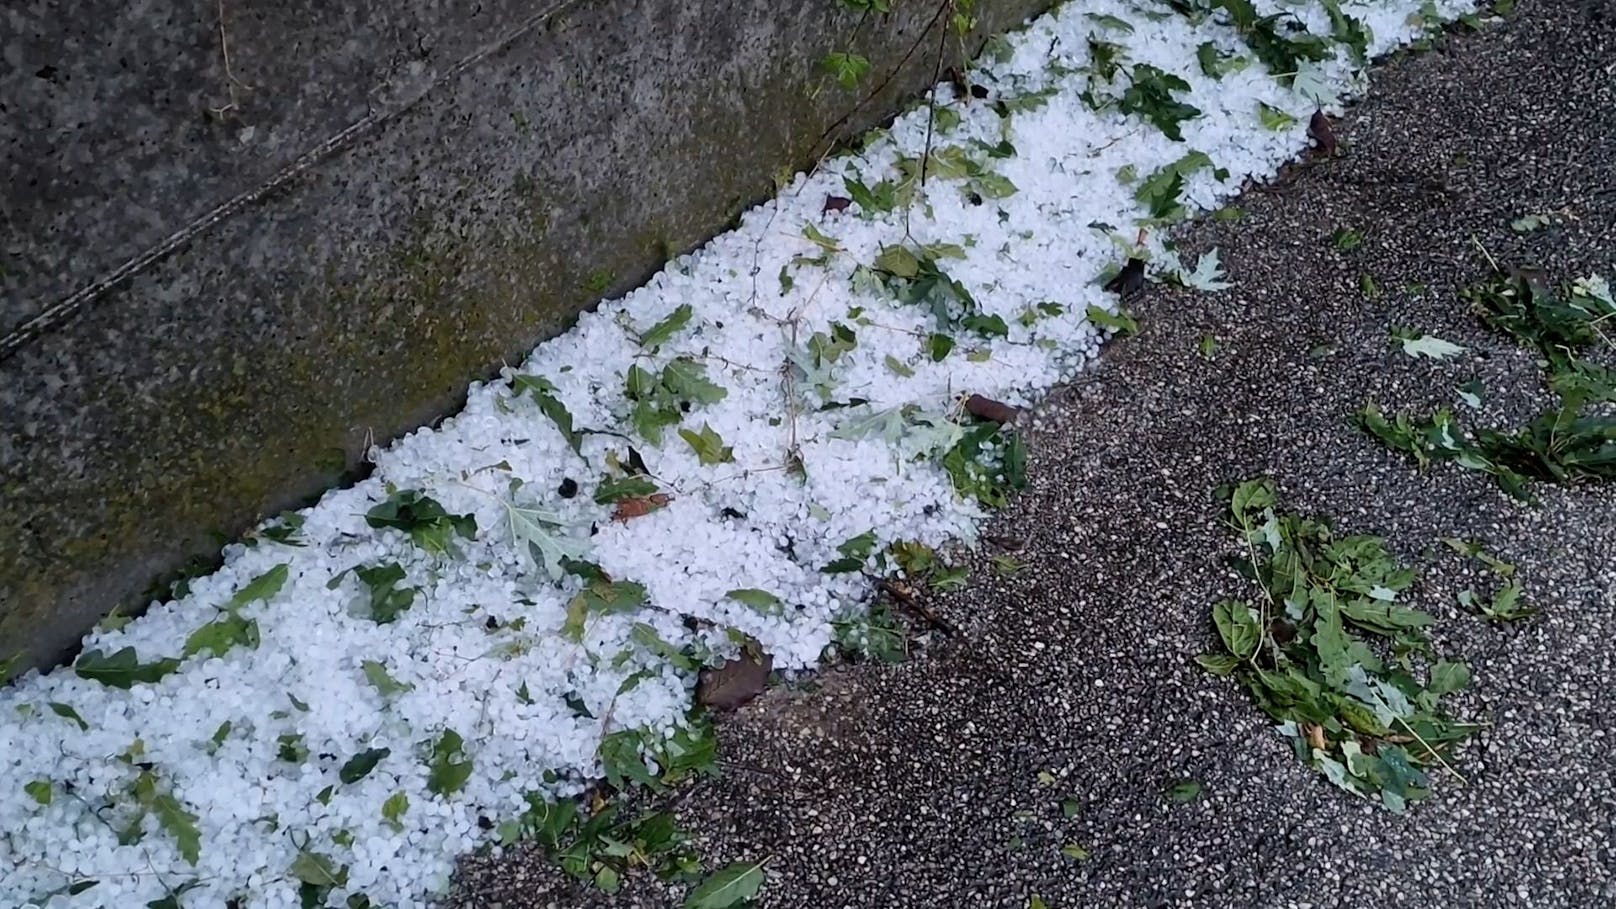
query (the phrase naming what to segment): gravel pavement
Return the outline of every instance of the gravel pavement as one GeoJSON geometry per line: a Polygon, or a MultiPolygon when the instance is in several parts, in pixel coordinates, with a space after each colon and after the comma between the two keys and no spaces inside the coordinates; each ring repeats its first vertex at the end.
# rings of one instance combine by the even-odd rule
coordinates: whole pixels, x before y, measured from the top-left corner
{"type": "MultiPolygon", "coordinates": [[[[1456,405],[1456,387],[1479,377],[1490,391],[1478,419],[1517,426],[1549,401],[1529,354],[1479,324],[1457,293],[1486,272],[1482,246],[1501,261],[1536,265],[1557,281],[1599,270],[1616,278],[1616,16],[1572,0],[1525,2],[1504,22],[1387,63],[1369,99],[1338,125],[1342,157],[1303,165],[1283,184],[1246,193],[1240,220],[1201,223],[1182,237],[1186,254],[1219,247],[1235,287],[1211,296],[1151,286],[1135,306],[1143,334],[1119,341],[1077,385],[1053,397],[1030,421],[1031,487],[993,522],[968,586],[933,604],[965,630],[904,665],[831,668],[798,689],[775,689],[720,724],[724,777],[696,785],[677,805],[711,865],[769,857],[762,907],[1024,907],[1035,893],[1050,907],[1596,907],[1616,902],[1616,489],[1546,490],[1537,508],[1517,505],[1483,476],[1446,465],[1422,474],[1348,425],[1349,414],[1371,398],[1386,409],[1456,405]],[[1329,517],[1343,530],[1385,535],[1400,556],[1423,567],[1415,604],[1438,615],[1437,648],[1472,661],[1476,678],[1455,711],[1493,724],[1457,754],[1468,785],[1440,776],[1432,797],[1402,817],[1345,794],[1299,763],[1235,683],[1207,676],[1191,660],[1211,643],[1211,602],[1247,591],[1226,566],[1232,539],[1211,489],[1262,473],[1275,477],[1285,507],[1329,517]],[[1433,544],[1442,536],[1474,537],[1519,566],[1536,618],[1501,628],[1459,609],[1456,592],[1491,587],[1481,568],[1433,544]],[[1453,361],[1411,360],[1388,342],[1393,326],[1412,327],[1470,348],[1453,361]],[[1510,230],[1515,217],[1563,210],[1565,222],[1524,236],[1510,230]],[[1185,805],[1164,796],[1176,779],[1200,781],[1203,794],[1185,805]],[[987,560],[1009,548],[1025,570],[1004,577],[987,560]],[[1340,229],[1362,233],[1362,245],[1343,251],[1331,237],[1340,229]],[[1218,343],[1210,360],[1197,351],[1208,334],[1218,343]],[[1088,850],[1084,860],[1063,857],[1068,842],[1088,850]]],[[[453,906],[678,906],[679,891],[638,880],[612,898],[577,888],[532,852],[465,861],[453,906]]]]}

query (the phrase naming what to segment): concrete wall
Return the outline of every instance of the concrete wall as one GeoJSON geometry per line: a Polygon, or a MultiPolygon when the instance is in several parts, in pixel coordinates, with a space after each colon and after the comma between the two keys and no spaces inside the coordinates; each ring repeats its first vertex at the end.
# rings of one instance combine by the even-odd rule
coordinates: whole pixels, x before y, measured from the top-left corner
{"type": "MultiPolygon", "coordinates": [[[[59,659],[94,621],[117,605],[138,609],[151,582],[266,515],[305,501],[355,468],[368,439],[384,440],[454,410],[466,385],[565,327],[579,309],[643,281],[668,254],[695,247],[767,193],[772,174],[806,165],[825,147],[820,138],[860,97],[823,83],[814,66],[826,52],[847,48],[857,17],[831,0],[347,0],[17,0],[0,9],[0,660],[22,650],[34,664],[59,659]]],[[[940,19],[931,0],[896,0],[894,13],[865,21],[851,45],[875,61],[870,86],[881,81],[940,19]]],[[[888,88],[835,131],[843,137],[877,123],[933,77],[937,31],[929,31],[888,88]]],[[[1049,0],[985,0],[980,34],[1015,26],[1049,0]]]]}

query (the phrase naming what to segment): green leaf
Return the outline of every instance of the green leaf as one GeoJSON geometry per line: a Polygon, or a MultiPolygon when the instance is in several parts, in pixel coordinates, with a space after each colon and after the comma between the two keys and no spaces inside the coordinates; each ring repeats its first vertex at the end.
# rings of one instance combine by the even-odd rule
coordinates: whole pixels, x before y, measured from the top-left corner
{"type": "Polygon", "coordinates": [[[501,503],[506,510],[508,527],[513,542],[520,551],[528,556],[535,565],[542,567],[551,579],[558,580],[565,574],[565,566],[569,561],[583,559],[589,552],[588,541],[564,532],[560,525],[561,515],[543,509],[519,506],[512,501],[501,498],[501,503]]]}
{"type": "Polygon", "coordinates": [[[49,806],[53,799],[53,787],[50,781],[41,779],[24,784],[23,789],[26,794],[41,806],[49,806]]]}
{"type": "Polygon", "coordinates": [[[690,304],[680,304],[673,312],[640,335],[640,347],[654,350],[688,325],[694,312],[690,304]]]}
{"type": "Polygon", "coordinates": [[[1189,93],[1191,86],[1180,77],[1147,64],[1139,64],[1131,70],[1131,84],[1118,101],[1119,109],[1125,114],[1137,115],[1156,126],[1171,140],[1177,142],[1183,141],[1180,125],[1183,121],[1200,117],[1202,112],[1194,106],[1178,100],[1174,97],[1174,93],[1189,93]]]}
{"type": "Polygon", "coordinates": [[[933,362],[939,362],[946,358],[954,348],[955,342],[951,336],[939,333],[932,333],[927,340],[928,355],[933,362]]]}
{"type": "Polygon", "coordinates": [[[1257,511],[1273,507],[1276,503],[1275,493],[1271,480],[1248,480],[1239,484],[1233,492],[1231,500],[1231,509],[1237,520],[1247,524],[1257,511]]]}
{"type": "Polygon", "coordinates": [[[874,215],[893,211],[897,205],[897,186],[890,181],[883,181],[871,188],[859,180],[849,177],[844,177],[844,185],[849,196],[859,207],[862,218],[869,218],[874,215]]]}
{"type": "Polygon", "coordinates": [[[1086,859],[1090,856],[1088,850],[1077,843],[1070,842],[1061,847],[1061,854],[1067,858],[1076,861],[1081,861],[1086,859]]]}
{"type": "Polygon", "coordinates": [[[1090,304],[1085,310],[1086,316],[1090,323],[1102,328],[1116,332],[1125,337],[1130,337],[1138,334],[1139,328],[1137,321],[1131,316],[1120,310],[1114,314],[1094,304],[1090,304]]]}
{"type": "Polygon", "coordinates": [[[1258,101],[1258,113],[1260,122],[1265,129],[1278,132],[1287,130],[1296,125],[1297,119],[1286,111],[1263,102],[1258,101]]]}
{"type": "Polygon", "coordinates": [[[409,799],[405,792],[400,791],[392,794],[383,802],[380,812],[383,819],[396,830],[403,827],[402,820],[409,807],[409,799]]]}
{"type": "Polygon", "coordinates": [[[660,783],[647,766],[642,754],[643,746],[640,731],[626,728],[602,737],[598,752],[607,781],[614,789],[623,790],[631,782],[654,788],[659,787],[660,783]]]}
{"type": "Polygon", "coordinates": [[[1195,658],[1197,664],[1215,676],[1225,677],[1234,673],[1241,663],[1240,658],[1230,653],[1202,653],[1195,658]]]}
{"type": "Polygon", "coordinates": [[[805,223],[803,227],[804,236],[827,253],[839,252],[842,248],[837,240],[823,233],[811,223],[805,223]]]}
{"type": "Polygon", "coordinates": [[[643,499],[661,491],[653,479],[645,476],[627,476],[619,478],[606,478],[601,481],[594,495],[594,501],[599,504],[613,504],[626,499],[643,499]]]}
{"type": "Polygon", "coordinates": [[[1263,636],[1263,632],[1258,614],[1248,603],[1226,600],[1215,604],[1213,614],[1214,623],[1226,649],[1240,660],[1248,659],[1254,654],[1263,636]]]}
{"type": "Polygon", "coordinates": [[[844,354],[856,348],[857,341],[855,332],[843,323],[832,323],[832,331],[828,334],[816,331],[809,340],[807,347],[814,364],[821,367],[837,360],[844,354]]]}
{"type": "Polygon", "coordinates": [[[834,77],[844,89],[854,89],[870,70],[870,61],[864,56],[842,52],[830,52],[821,60],[821,66],[834,77]]]}
{"type": "Polygon", "coordinates": [[[638,622],[631,628],[630,639],[650,653],[665,660],[680,670],[693,671],[700,668],[700,664],[681,649],[663,638],[649,623],[638,622]]]}
{"type": "Polygon", "coordinates": [[[664,367],[661,376],[661,384],[676,397],[700,404],[712,404],[725,398],[728,392],[722,387],[708,380],[705,365],[686,358],[680,358],[672,361],[664,367]]]}
{"type": "Polygon", "coordinates": [[[962,326],[985,336],[994,337],[1007,337],[1009,332],[1008,326],[1001,316],[995,315],[987,315],[978,313],[966,316],[961,321],[962,326]]]}
{"type": "Polygon", "coordinates": [[[1203,789],[1202,783],[1192,779],[1184,779],[1175,783],[1168,789],[1166,794],[1169,800],[1181,804],[1193,801],[1199,797],[1203,789]]]}
{"type": "Polygon", "coordinates": [[[647,603],[648,595],[644,586],[636,582],[597,580],[590,583],[569,602],[562,632],[574,640],[581,640],[588,617],[593,615],[629,613],[647,603]]]}
{"type": "Polygon", "coordinates": [[[143,771],[134,782],[132,790],[137,802],[156,817],[161,828],[174,838],[182,858],[194,867],[198,863],[200,855],[200,832],[196,826],[197,816],[187,811],[171,794],[160,791],[157,787],[157,778],[149,771],[143,771]]]}
{"type": "Polygon", "coordinates": [[[305,884],[321,888],[336,888],[346,886],[348,878],[348,869],[346,865],[339,865],[332,857],[306,850],[300,850],[289,869],[289,874],[295,879],[305,884]]]}
{"type": "Polygon", "coordinates": [[[1461,690],[1469,685],[1471,678],[1471,672],[1467,664],[1460,662],[1450,662],[1442,661],[1433,666],[1430,671],[1430,678],[1427,690],[1433,697],[1438,697],[1461,690]]]}
{"type": "Polygon", "coordinates": [[[56,702],[49,702],[47,707],[56,715],[74,722],[82,732],[89,730],[89,725],[73,707],[64,703],[56,702]]]}
{"type": "Polygon", "coordinates": [[[1193,270],[1178,269],[1172,277],[1185,287],[1206,292],[1216,292],[1228,289],[1231,285],[1225,280],[1218,249],[1214,247],[1199,258],[1193,270]]]}
{"type": "Polygon", "coordinates": [[[510,381],[516,397],[526,393],[536,402],[540,409],[553,423],[575,453],[581,453],[582,435],[575,430],[573,416],[557,396],[557,389],[549,380],[541,376],[526,374],[515,374],[510,381]]]}
{"type": "Polygon", "coordinates": [[[690,891],[683,905],[684,909],[729,909],[740,906],[755,898],[766,880],[762,862],[749,863],[734,863],[714,873],[690,891]]]}
{"type": "Polygon", "coordinates": [[[1331,234],[1332,244],[1338,249],[1344,251],[1350,251],[1361,247],[1364,241],[1364,234],[1360,231],[1348,228],[1339,228],[1331,234]]]}
{"type": "Polygon", "coordinates": [[[232,721],[226,720],[218,726],[210,738],[207,753],[211,755],[216,753],[228,738],[234,727],[232,721]]]}
{"type": "Polygon", "coordinates": [[[1508,584],[1497,592],[1490,603],[1483,607],[1483,613],[1487,618],[1505,621],[1512,621],[1528,617],[1536,613],[1535,609],[1521,606],[1519,601],[1523,588],[1518,580],[1511,580],[1508,584]]]}
{"type": "Polygon", "coordinates": [[[841,558],[830,563],[821,570],[827,573],[844,573],[862,570],[865,561],[873,554],[879,542],[873,530],[846,540],[836,548],[841,558]]]}
{"type": "Polygon", "coordinates": [[[1099,25],[1129,33],[1134,32],[1134,26],[1126,20],[1113,15],[1101,13],[1085,13],[1087,18],[1099,25]]]}
{"type": "Polygon", "coordinates": [[[1364,629],[1390,635],[1403,630],[1418,630],[1434,624],[1435,618],[1426,613],[1378,601],[1359,600],[1343,604],[1342,613],[1355,624],[1364,629]]]}
{"type": "Polygon", "coordinates": [[[358,753],[345,762],[339,770],[339,779],[345,784],[352,784],[361,780],[371,772],[380,761],[391,754],[390,748],[371,748],[358,753]]]}
{"type": "Polygon", "coordinates": [[[382,663],[372,660],[364,660],[361,664],[362,671],[368,683],[372,685],[382,696],[387,697],[412,690],[414,685],[400,682],[391,675],[382,663]]]}
{"type": "Polygon", "coordinates": [[[921,266],[919,258],[906,246],[899,244],[882,247],[873,263],[873,267],[880,271],[900,278],[911,279],[919,275],[921,266]]]}
{"type": "Polygon", "coordinates": [[[1450,548],[1462,555],[1480,560],[1501,577],[1507,578],[1514,577],[1516,570],[1515,565],[1504,561],[1484,549],[1480,543],[1456,538],[1442,538],[1442,542],[1450,548]]]}
{"type": "Polygon", "coordinates": [[[697,455],[699,463],[703,465],[712,465],[734,461],[732,448],[724,445],[722,438],[705,421],[699,431],[681,428],[678,433],[690,446],[697,455]]]}
{"type": "Polygon", "coordinates": [[[915,373],[914,370],[890,354],[884,358],[884,363],[889,370],[901,377],[913,377],[915,373]]]}
{"type": "Polygon", "coordinates": [[[449,796],[463,788],[473,772],[473,762],[464,752],[464,744],[460,735],[451,729],[445,729],[433,746],[427,763],[429,772],[427,784],[428,791],[441,796],[449,796]]]}
{"type": "Polygon", "coordinates": [[[302,764],[308,757],[309,753],[303,737],[300,733],[285,733],[277,736],[277,756],[280,760],[295,764],[302,764]]]}
{"type": "Polygon", "coordinates": [[[221,657],[237,645],[256,650],[260,642],[259,626],[256,620],[244,618],[234,613],[224,613],[213,621],[193,631],[186,641],[182,654],[187,658],[206,652],[215,657],[221,657]]]}
{"type": "Polygon", "coordinates": [[[398,586],[406,577],[405,569],[395,561],[378,565],[355,567],[354,574],[369,590],[369,617],[378,624],[388,624],[396,621],[401,614],[412,606],[419,588],[398,586]]]}
{"type": "Polygon", "coordinates": [[[386,500],[369,510],[366,515],[367,524],[374,528],[391,528],[405,532],[414,544],[428,552],[440,555],[452,555],[456,552],[452,540],[453,535],[475,540],[477,524],[472,514],[451,515],[435,500],[412,490],[396,491],[386,500]]]}
{"type": "Polygon", "coordinates": [[[776,595],[764,590],[748,588],[730,590],[726,595],[727,598],[736,600],[764,614],[775,615],[782,611],[784,604],[776,595]]]}
{"type": "Polygon", "coordinates": [[[289,563],[281,563],[256,577],[242,588],[222,607],[227,610],[234,610],[258,600],[269,601],[282,589],[289,576],[289,563]]]}
{"type": "Polygon", "coordinates": [[[1018,187],[1009,179],[999,174],[990,172],[984,172],[972,178],[970,185],[978,194],[987,199],[1001,199],[1006,198],[1018,192],[1018,187]]]}
{"type": "Polygon", "coordinates": [[[1197,61],[1203,74],[1214,79],[1220,79],[1227,74],[1244,70],[1250,63],[1248,58],[1226,53],[1220,50],[1211,41],[1200,43],[1197,49],[1197,61]]]}
{"type": "Polygon", "coordinates": [[[135,647],[124,647],[109,656],[97,648],[81,654],[74,664],[74,672],[83,678],[99,682],[110,687],[129,689],[136,683],[153,684],[180,668],[180,661],[172,658],[164,659],[151,663],[140,663],[135,647]]]}
{"type": "Polygon", "coordinates": [[[1368,52],[1372,37],[1369,28],[1361,20],[1343,13],[1338,0],[1325,0],[1324,5],[1331,22],[1332,36],[1337,42],[1347,46],[1352,52],[1353,58],[1360,64],[1368,63],[1368,52]]]}
{"type": "Polygon", "coordinates": [[[1434,336],[1399,336],[1403,352],[1412,357],[1424,357],[1434,359],[1444,359],[1464,353],[1465,347],[1434,336]]]}
{"type": "Polygon", "coordinates": [[[1192,151],[1179,159],[1153,172],[1143,180],[1135,190],[1135,199],[1146,207],[1150,218],[1167,221],[1178,220],[1187,213],[1180,201],[1180,194],[1185,180],[1194,173],[1213,166],[1210,158],[1204,152],[1192,151]]]}

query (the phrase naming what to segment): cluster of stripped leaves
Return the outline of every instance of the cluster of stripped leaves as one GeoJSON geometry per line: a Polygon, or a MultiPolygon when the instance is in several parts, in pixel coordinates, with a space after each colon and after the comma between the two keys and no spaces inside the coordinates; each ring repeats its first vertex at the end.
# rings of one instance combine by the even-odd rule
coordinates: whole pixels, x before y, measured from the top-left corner
{"type": "Polygon", "coordinates": [[[1616,371],[1588,357],[1616,352],[1616,303],[1608,283],[1597,277],[1580,280],[1558,291],[1544,286],[1525,273],[1497,271],[1465,293],[1485,323],[1534,350],[1548,387],[1560,402],[1520,428],[1508,431],[1480,428],[1466,433],[1446,407],[1424,418],[1405,413],[1388,416],[1370,403],[1356,415],[1360,426],[1391,448],[1411,454],[1423,470],[1434,461],[1452,461],[1463,467],[1488,473],[1511,496],[1530,502],[1532,480],[1565,484],[1616,479],[1616,371]]]}
{"type": "Polygon", "coordinates": [[[612,733],[603,740],[600,753],[607,783],[581,798],[551,801],[536,794],[527,795],[528,807],[519,816],[501,824],[495,829],[501,844],[531,843],[556,862],[565,873],[611,894],[617,891],[628,873],[643,868],[664,881],[694,883],[685,896],[684,909],[727,909],[745,904],[756,896],[765,881],[764,861],[733,863],[703,877],[703,863],[671,811],[661,807],[631,814],[622,796],[634,792],[657,794],[691,777],[717,774],[716,743],[710,723],[697,719],[668,738],[633,729],[612,733]]]}
{"type": "Polygon", "coordinates": [[[1453,719],[1442,709],[1441,698],[1466,686],[1471,674],[1465,663],[1436,660],[1425,632],[1434,617],[1398,603],[1415,579],[1414,571],[1400,567],[1379,537],[1337,536],[1320,521],[1278,511],[1273,485],[1267,480],[1242,482],[1231,494],[1231,522],[1243,550],[1235,566],[1259,588],[1253,600],[1218,602],[1213,615],[1222,648],[1197,658],[1201,666],[1218,675],[1236,677],[1293,743],[1299,757],[1346,791],[1377,798],[1395,812],[1429,794],[1428,769],[1437,764],[1452,771],[1448,753],[1479,727],[1453,719]]]}

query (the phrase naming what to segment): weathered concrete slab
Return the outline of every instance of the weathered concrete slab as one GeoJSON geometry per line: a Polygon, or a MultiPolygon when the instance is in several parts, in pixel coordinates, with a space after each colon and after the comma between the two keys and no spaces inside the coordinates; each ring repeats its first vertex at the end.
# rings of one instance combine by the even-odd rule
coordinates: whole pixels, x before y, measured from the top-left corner
{"type": "MultiPolygon", "coordinates": [[[[652,0],[315,3],[37,0],[0,11],[0,496],[0,658],[22,649],[35,663],[55,659],[113,605],[136,606],[151,580],[251,524],[340,480],[372,439],[386,439],[453,410],[467,382],[516,357],[602,295],[641,282],[669,253],[694,247],[767,192],[771,175],[812,161],[828,128],[841,137],[870,127],[933,77],[939,6],[911,1],[863,24],[833,0],[770,4],[725,0],[652,0]],[[878,96],[845,118],[859,97],[825,82],[815,65],[828,51],[846,49],[850,46],[874,60],[870,86],[899,70],[878,96]]],[[[1047,0],[984,3],[980,33],[1004,30],[1048,4],[1047,0]]]]}

